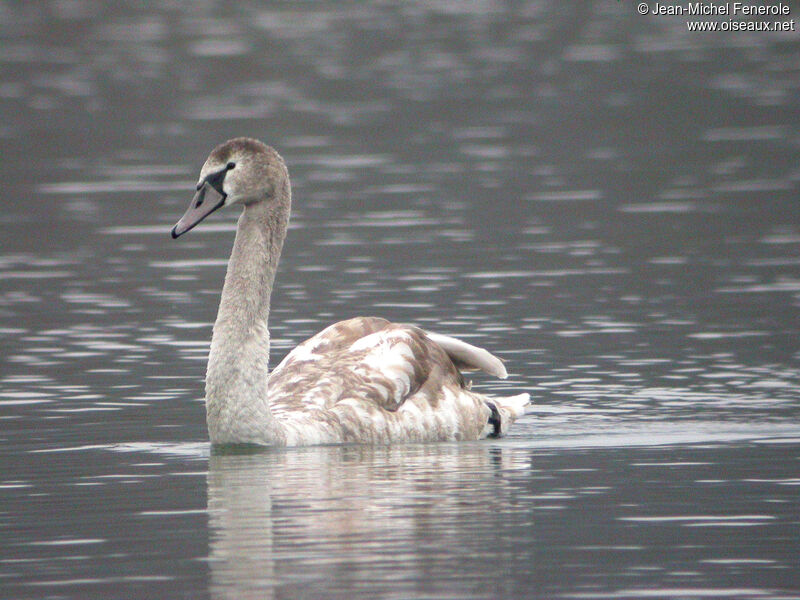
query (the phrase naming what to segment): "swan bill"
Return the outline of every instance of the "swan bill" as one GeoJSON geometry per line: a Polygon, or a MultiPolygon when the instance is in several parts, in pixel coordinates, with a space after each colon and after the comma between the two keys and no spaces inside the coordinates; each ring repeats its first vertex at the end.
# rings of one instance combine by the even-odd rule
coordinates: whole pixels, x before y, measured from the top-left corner
{"type": "Polygon", "coordinates": [[[172,237],[174,239],[194,228],[198,224],[210,214],[224,205],[226,198],[226,194],[220,192],[212,185],[208,181],[204,181],[202,185],[195,194],[187,210],[171,231],[172,237]]]}

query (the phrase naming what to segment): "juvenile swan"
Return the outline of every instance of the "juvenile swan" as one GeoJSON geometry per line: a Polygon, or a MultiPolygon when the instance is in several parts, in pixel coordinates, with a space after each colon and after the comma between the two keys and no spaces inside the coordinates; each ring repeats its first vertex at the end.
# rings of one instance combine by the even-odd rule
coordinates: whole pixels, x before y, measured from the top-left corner
{"type": "Polygon", "coordinates": [[[515,418],[523,414],[529,401],[528,393],[506,398],[492,398],[470,391],[459,369],[480,369],[504,379],[507,375],[502,362],[488,352],[456,339],[374,317],[358,317],[336,323],[296,347],[270,374],[268,369],[269,347],[268,321],[273,283],[289,220],[291,197],[289,176],[284,161],[274,149],[252,138],[235,138],[214,148],[201,170],[197,190],[185,214],[172,229],[172,238],[180,237],[222,206],[241,205],[242,209],[212,337],[206,377],[206,406],[209,437],[213,444],[241,443],[286,446],[338,443],[384,443],[415,441],[471,440],[504,434],[515,418]]]}

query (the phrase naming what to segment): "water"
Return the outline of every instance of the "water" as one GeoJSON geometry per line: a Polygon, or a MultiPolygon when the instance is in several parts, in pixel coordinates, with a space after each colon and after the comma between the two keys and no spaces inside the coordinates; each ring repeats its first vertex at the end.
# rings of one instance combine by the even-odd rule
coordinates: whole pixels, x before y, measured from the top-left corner
{"type": "Polygon", "coordinates": [[[798,34],[691,34],[673,17],[638,17],[629,3],[424,3],[303,6],[259,3],[140,6],[66,1],[0,7],[0,95],[3,189],[0,234],[0,596],[12,598],[476,598],[799,597],[800,351],[800,209],[798,203],[798,34]],[[508,361],[509,380],[474,379],[476,388],[492,393],[531,392],[537,409],[501,441],[383,448],[321,448],[238,454],[212,454],[205,434],[202,381],[210,333],[235,225],[235,214],[218,214],[176,242],[168,232],[188,203],[199,167],[214,144],[241,133],[256,136],[279,148],[291,168],[296,205],[278,278],[271,323],[275,360],[330,322],[363,313],[412,322],[486,346],[508,361]]]}

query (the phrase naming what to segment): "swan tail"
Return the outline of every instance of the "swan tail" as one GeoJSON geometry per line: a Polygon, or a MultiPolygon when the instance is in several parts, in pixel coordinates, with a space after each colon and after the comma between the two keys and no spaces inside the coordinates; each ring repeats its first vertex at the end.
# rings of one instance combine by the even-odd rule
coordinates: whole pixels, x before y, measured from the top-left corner
{"type": "Polygon", "coordinates": [[[531,411],[533,406],[530,400],[530,393],[522,393],[510,397],[496,398],[495,403],[513,414],[514,418],[518,418],[531,411]]]}
{"type": "Polygon", "coordinates": [[[487,437],[497,438],[506,435],[509,429],[515,420],[530,411],[532,407],[529,393],[524,393],[513,396],[500,398],[494,398],[485,402],[491,412],[487,426],[487,437]]]}

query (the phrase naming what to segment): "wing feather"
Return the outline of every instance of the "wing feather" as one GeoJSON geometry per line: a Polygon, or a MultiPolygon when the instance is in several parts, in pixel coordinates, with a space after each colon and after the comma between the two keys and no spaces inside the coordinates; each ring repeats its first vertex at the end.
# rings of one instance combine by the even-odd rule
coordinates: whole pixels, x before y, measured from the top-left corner
{"type": "Polygon", "coordinates": [[[442,347],[457,367],[466,370],[482,370],[501,379],[507,379],[507,372],[501,360],[484,349],[471,345],[456,338],[426,331],[425,333],[430,340],[442,347]]]}
{"type": "Polygon", "coordinates": [[[393,324],[383,319],[359,317],[332,325],[295,348],[270,374],[267,388],[270,411],[286,426],[287,444],[316,443],[331,443],[339,441],[384,442],[395,440],[432,440],[477,439],[486,433],[491,413],[484,397],[469,390],[458,367],[483,369],[502,377],[506,372],[499,360],[484,350],[450,337],[432,334],[413,326],[393,324]]]}
{"type": "MultiPolygon", "coordinates": [[[[383,319],[359,317],[334,324],[296,347],[271,373],[268,386],[270,404],[276,412],[331,407],[345,398],[360,399],[395,412],[403,402],[423,387],[434,374],[439,386],[446,384],[463,387],[463,378],[446,352],[420,329],[404,325],[393,324],[383,319]]],[[[431,404],[436,402],[435,394],[430,396],[431,404]]]]}

